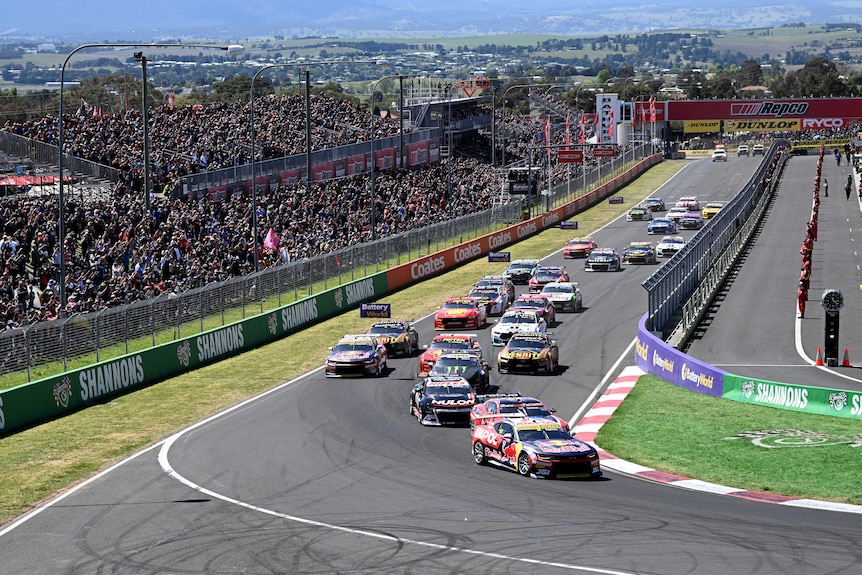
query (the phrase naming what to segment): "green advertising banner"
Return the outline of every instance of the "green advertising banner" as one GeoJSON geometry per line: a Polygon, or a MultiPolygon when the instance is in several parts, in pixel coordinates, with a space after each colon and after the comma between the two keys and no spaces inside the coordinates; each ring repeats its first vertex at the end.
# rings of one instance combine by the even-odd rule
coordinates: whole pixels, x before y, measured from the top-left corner
{"type": "Polygon", "coordinates": [[[0,392],[0,437],[40,423],[61,417],[119,395],[128,393],[162,380],[265,344],[385,295],[388,291],[386,272],[380,273],[331,289],[270,312],[152,348],[33,382],[0,392]]]}
{"type": "Polygon", "coordinates": [[[746,403],[808,413],[855,419],[862,419],[862,392],[858,392],[789,384],[743,377],[726,373],[724,380],[723,398],[746,403]]]}

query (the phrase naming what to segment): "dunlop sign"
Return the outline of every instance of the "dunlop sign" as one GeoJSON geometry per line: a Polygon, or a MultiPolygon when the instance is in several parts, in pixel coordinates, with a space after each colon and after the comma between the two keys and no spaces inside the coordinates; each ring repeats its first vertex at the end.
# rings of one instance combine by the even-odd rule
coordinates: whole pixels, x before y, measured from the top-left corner
{"type": "Polygon", "coordinates": [[[731,120],[725,121],[725,131],[796,131],[800,130],[801,119],[790,119],[760,120],[731,120]]]}
{"type": "Polygon", "coordinates": [[[686,120],[684,123],[684,133],[716,133],[721,131],[721,120],[686,120]]]}

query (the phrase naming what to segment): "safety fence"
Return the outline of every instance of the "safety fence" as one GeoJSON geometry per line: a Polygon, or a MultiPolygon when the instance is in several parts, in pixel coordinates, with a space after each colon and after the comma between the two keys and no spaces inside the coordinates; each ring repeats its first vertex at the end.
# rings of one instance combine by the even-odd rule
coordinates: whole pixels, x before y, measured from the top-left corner
{"type": "Polygon", "coordinates": [[[788,157],[789,142],[782,140],[773,143],[759,167],[744,188],[704,225],[702,229],[676,254],[641,284],[648,291],[648,308],[646,324],[650,331],[672,339],[681,346],[699,321],[706,307],[712,300],[729,270],[754,233],[761,220],[770,196],[777,188],[780,171],[788,157]]]}

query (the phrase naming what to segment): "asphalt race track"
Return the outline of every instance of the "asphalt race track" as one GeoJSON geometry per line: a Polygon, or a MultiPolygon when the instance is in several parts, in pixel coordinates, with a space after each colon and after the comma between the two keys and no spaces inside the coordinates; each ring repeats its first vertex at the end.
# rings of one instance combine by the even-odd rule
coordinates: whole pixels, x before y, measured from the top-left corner
{"type": "MultiPolygon", "coordinates": [[[[665,486],[608,471],[599,481],[542,481],[472,462],[468,428],[422,428],[407,410],[418,359],[390,359],[387,377],[376,379],[325,379],[321,369],[200,424],[102,474],[0,534],[0,572],[11,574],[82,574],[361,573],[434,574],[579,573],[684,575],[858,573],[862,558],[862,523],[857,515],[780,506],[665,486]]],[[[735,371],[789,378],[804,369],[833,387],[848,387],[795,355],[795,292],[801,244],[813,189],[815,157],[793,158],[762,235],[692,354],[735,371]],[[761,241],[769,251],[760,259],[761,241]]],[[[583,291],[585,310],[580,314],[560,314],[554,332],[561,350],[561,371],[553,376],[492,375],[492,387],[535,395],[567,417],[576,414],[631,360],[637,322],[646,309],[646,293],[640,284],[656,267],[627,265],[620,273],[584,273],[582,260],[563,260],[559,252],[547,261],[566,265],[583,291]]],[[[658,193],[668,202],[695,193],[702,201],[729,199],[750,178],[759,158],[731,158],[725,164],[695,159],[658,193]]],[[[631,240],[660,239],[646,234],[646,225],[620,219],[595,234],[599,245],[623,248],[631,240]]],[[[851,250],[829,261],[818,244],[811,293],[822,283],[856,281],[850,270],[820,279],[818,274],[853,258],[851,250]]],[[[818,327],[816,300],[800,327],[805,349],[813,356],[818,327]]],[[[819,243],[850,244],[846,224],[822,235],[819,243]]],[[[416,325],[424,344],[434,336],[428,317],[416,325]]],[[[478,332],[487,355],[494,359],[489,326],[478,332]]],[[[856,222],[858,206],[842,197],[828,198],[845,206],[856,222]]]]}

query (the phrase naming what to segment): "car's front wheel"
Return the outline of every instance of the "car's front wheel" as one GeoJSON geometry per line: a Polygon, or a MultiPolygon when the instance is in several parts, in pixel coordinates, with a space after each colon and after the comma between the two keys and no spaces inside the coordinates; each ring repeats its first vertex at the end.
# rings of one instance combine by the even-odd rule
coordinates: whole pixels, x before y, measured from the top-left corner
{"type": "Polygon", "coordinates": [[[479,465],[487,465],[487,459],[485,455],[485,448],[483,444],[478,441],[474,441],[472,452],[474,461],[479,465]]]}
{"type": "Polygon", "coordinates": [[[530,476],[530,473],[532,468],[531,463],[529,457],[526,453],[521,453],[518,458],[517,465],[517,469],[519,474],[526,477],[530,476]]]}

